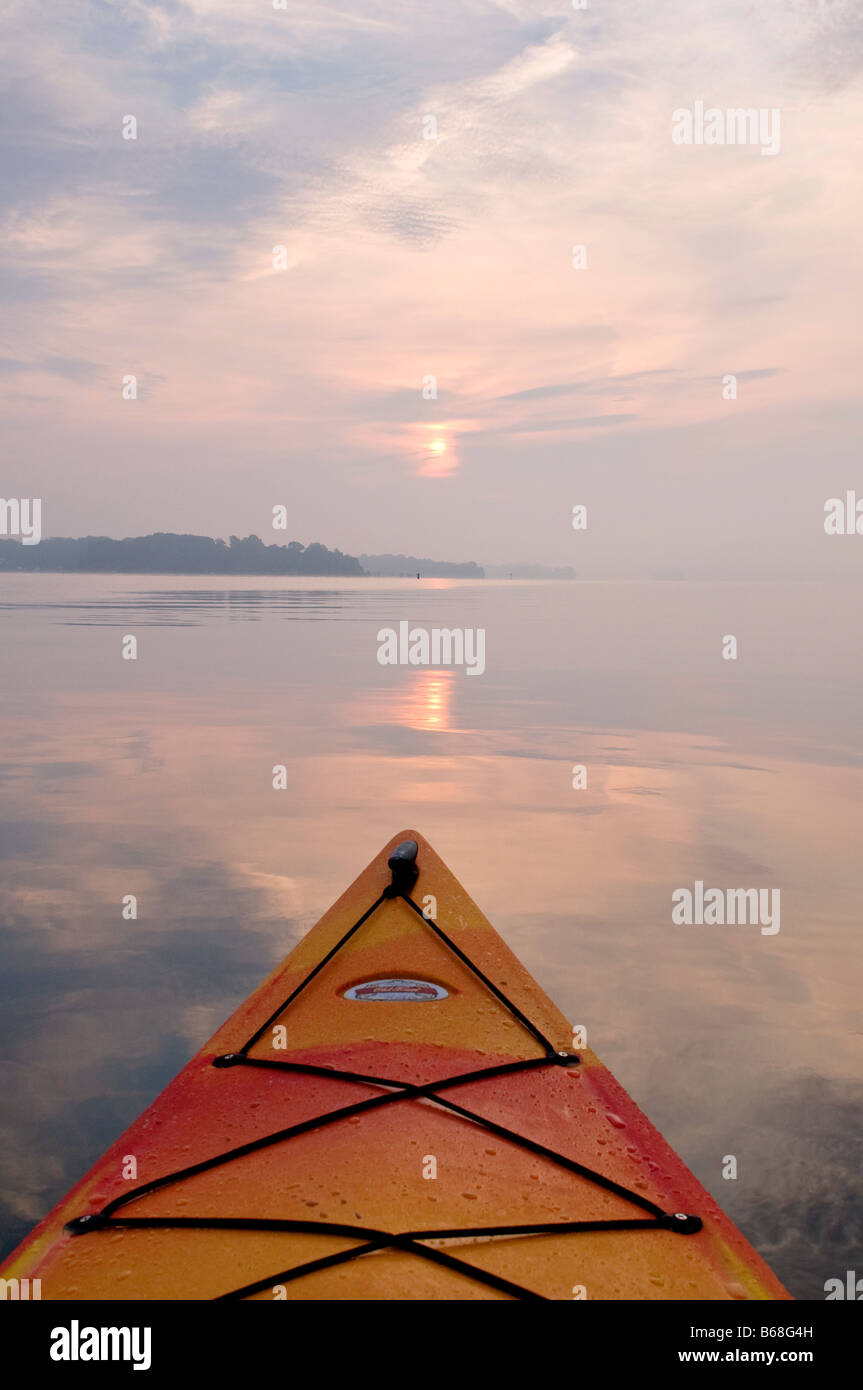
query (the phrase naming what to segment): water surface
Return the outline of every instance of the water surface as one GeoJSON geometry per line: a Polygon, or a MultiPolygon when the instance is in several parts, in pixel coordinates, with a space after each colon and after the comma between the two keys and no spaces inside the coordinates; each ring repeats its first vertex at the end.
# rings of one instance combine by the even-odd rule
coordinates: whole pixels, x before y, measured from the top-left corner
{"type": "Polygon", "coordinates": [[[823,1281],[860,1265],[859,1184],[863,1034],[859,872],[863,791],[859,601],[855,591],[825,584],[548,583],[54,575],[0,577],[0,946],[2,950],[0,1248],[10,1249],[144,1107],[395,831],[412,825],[426,835],[571,1021],[588,1026],[590,1042],[797,1297],[823,1297],[823,1281]],[[379,665],[377,631],[405,619],[416,625],[486,629],[486,673],[379,665]],[[782,928],[675,926],[671,893],[701,878],[708,886],[780,888],[782,928]],[[722,660],[723,635],[738,636],[739,660],[722,660]],[[137,895],[138,921],[122,920],[122,898],[137,895]],[[273,765],[286,765],[288,790],[272,790],[273,765]],[[121,659],[125,635],[138,636],[138,660],[121,659]],[[587,789],[572,789],[573,765],[587,767],[587,789]],[[739,1161],[736,1182],[721,1177],[729,1154],[739,1161]]]}

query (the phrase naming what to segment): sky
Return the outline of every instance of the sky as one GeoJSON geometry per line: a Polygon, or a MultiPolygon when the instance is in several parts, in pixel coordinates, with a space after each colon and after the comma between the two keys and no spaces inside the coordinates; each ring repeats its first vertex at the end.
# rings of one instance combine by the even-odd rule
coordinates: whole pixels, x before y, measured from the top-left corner
{"type": "Polygon", "coordinates": [[[288,537],[357,553],[402,552],[442,559],[574,566],[583,577],[860,578],[863,537],[824,535],[824,502],[863,486],[859,333],[863,18],[854,0],[586,0],[350,0],[79,1],[69,8],[11,0],[3,18],[0,255],[1,496],[42,497],[49,535],[138,535],[156,530],[287,539],[272,529],[272,507],[288,507],[288,537]],[[675,143],[675,111],[778,111],[776,152],[758,143],[675,143]],[[572,529],[573,506],[587,507],[587,529],[572,529]]]}

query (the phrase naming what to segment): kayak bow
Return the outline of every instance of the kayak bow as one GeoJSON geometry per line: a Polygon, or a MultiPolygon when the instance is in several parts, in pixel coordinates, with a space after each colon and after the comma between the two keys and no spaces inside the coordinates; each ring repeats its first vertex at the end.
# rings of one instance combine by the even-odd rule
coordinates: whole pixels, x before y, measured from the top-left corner
{"type": "Polygon", "coordinates": [[[42,1299],[217,1299],[388,1300],[489,1299],[785,1299],[791,1296],[589,1048],[573,1046],[573,1031],[420,834],[405,831],[394,839],[281,964],[6,1262],[5,1280],[40,1279],[42,1299]]]}

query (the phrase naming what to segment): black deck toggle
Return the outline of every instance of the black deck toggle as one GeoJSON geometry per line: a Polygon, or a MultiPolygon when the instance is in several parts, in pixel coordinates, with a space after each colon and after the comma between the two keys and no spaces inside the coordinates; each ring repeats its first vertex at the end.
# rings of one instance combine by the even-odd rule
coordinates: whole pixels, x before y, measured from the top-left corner
{"type": "Polygon", "coordinates": [[[668,1229],[680,1234],[694,1234],[701,1230],[703,1226],[701,1218],[695,1215],[677,1212],[678,1213],[667,1213],[660,1223],[668,1229]]]}
{"type": "Polygon", "coordinates": [[[408,892],[418,876],[418,868],[416,863],[418,852],[418,845],[416,841],[406,840],[398,845],[389,856],[388,866],[392,874],[392,883],[385,892],[388,897],[408,892]]]}
{"type": "Polygon", "coordinates": [[[100,1212],[82,1215],[66,1223],[65,1229],[72,1234],[82,1234],[106,1226],[109,1220],[100,1212]]]}

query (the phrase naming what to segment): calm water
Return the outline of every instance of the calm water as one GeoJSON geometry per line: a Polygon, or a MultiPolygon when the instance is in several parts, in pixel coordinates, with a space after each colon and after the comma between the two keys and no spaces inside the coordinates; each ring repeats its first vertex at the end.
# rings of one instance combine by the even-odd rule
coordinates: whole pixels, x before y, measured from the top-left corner
{"type": "Polygon", "coordinates": [[[0,926],[3,964],[0,1249],[8,1250],[114,1139],[396,830],[412,825],[427,835],[535,976],[574,1022],[587,1024],[593,1046],[797,1296],[822,1298],[824,1280],[861,1266],[860,1163],[863,1027],[859,873],[863,795],[863,670],[858,593],[830,585],[414,582],[12,575],[0,578],[0,926]],[[405,618],[421,626],[486,628],[486,674],[378,665],[376,632],[405,618]],[[701,878],[709,886],[781,889],[781,931],[770,937],[754,926],[681,926],[671,923],[671,893],[701,878]],[[138,661],[120,659],[125,633],[139,637],[138,661]],[[287,765],[288,791],[271,790],[273,764],[287,765]],[[138,895],[139,920],[122,921],[121,899],[138,895]],[[723,635],[739,637],[739,660],[721,659],[723,635]],[[587,789],[572,789],[573,764],[587,766],[587,789]],[[722,1179],[723,1157],[737,1156],[738,1180],[722,1179]]]}

